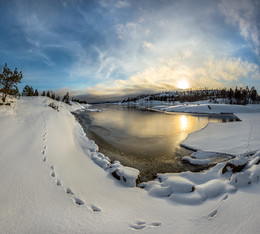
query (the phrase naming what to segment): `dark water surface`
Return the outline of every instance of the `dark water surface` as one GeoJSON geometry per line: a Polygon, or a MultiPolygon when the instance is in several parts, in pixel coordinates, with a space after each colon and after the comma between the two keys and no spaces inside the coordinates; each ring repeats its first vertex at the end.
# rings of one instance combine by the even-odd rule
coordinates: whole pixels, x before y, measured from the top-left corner
{"type": "Polygon", "coordinates": [[[78,113],[74,113],[89,138],[95,141],[102,153],[109,157],[112,161],[116,160],[120,161],[122,165],[133,167],[138,169],[141,173],[141,180],[145,181],[153,179],[157,173],[189,171],[199,171],[205,169],[205,166],[195,166],[181,162],[181,156],[189,155],[193,152],[180,146],[180,143],[187,137],[189,133],[199,130],[206,126],[208,122],[213,122],[217,123],[224,122],[235,121],[234,115],[221,116],[217,116],[210,117],[206,115],[194,115],[178,113],[173,114],[169,114],[144,110],[135,107],[111,105],[98,105],[90,107],[91,109],[98,108],[102,112],[85,111],[78,113]]]}

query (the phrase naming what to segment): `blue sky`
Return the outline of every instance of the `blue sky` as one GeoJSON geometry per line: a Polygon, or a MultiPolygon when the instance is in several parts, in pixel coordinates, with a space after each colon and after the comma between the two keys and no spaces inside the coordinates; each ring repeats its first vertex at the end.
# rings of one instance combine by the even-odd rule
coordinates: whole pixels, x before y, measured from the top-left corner
{"type": "Polygon", "coordinates": [[[27,84],[39,89],[68,90],[75,95],[84,94],[100,96],[113,96],[145,92],[168,90],[178,87],[178,81],[186,80],[191,88],[208,87],[213,88],[243,86],[247,85],[254,86],[260,91],[260,2],[256,0],[222,0],[218,1],[156,0],[51,0],[7,0],[0,0],[0,63],[15,67],[23,71],[24,76],[21,88],[27,84]]]}

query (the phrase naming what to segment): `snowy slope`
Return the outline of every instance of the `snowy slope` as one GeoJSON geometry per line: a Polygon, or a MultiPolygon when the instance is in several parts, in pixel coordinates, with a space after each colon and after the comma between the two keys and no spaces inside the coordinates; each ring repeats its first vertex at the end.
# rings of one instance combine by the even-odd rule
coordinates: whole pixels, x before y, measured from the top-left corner
{"type": "MultiPolygon", "coordinates": [[[[171,197],[161,198],[155,197],[148,188],[144,189],[133,187],[127,187],[112,177],[110,171],[103,168],[95,163],[99,157],[97,152],[98,148],[94,143],[86,137],[81,127],[70,112],[82,106],[67,106],[66,104],[54,101],[55,105],[59,106],[59,112],[48,106],[53,100],[43,97],[23,98],[15,102],[11,107],[5,106],[0,106],[0,188],[0,233],[130,233],[137,231],[144,233],[238,233],[257,233],[260,227],[258,216],[260,212],[259,198],[260,188],[257,177],[258,163],[251,161],[246,170],[253,183],[245,185],[242,178],[238,185],[226,184],[227,176],[232,176],[229,172],[222,176],[217,173],[223,165],[219,165],[207,173],[191,173],[172,175],[161,175],[161,182],[155,181],[157,187],[165,186],[172,190],[171,197]],[[185,198],[191,186],[195,187],[194,196],[205,193],[209,198],[197,203],[185,202],[185,198]],[[208,184],[211,179],[215,179],[212,184],[208,184]],[[211,187],[218,184],[217,189],[211,187]],[[254,173],[255,177],[251,178],[254,173]]],[[[254,126],[256,117],[248,117],[254,126]]],[[[252,143],[257,140],[252,133],[252,143]]],[[[259,158],[256,154],[255,160],[259,158]]]]}

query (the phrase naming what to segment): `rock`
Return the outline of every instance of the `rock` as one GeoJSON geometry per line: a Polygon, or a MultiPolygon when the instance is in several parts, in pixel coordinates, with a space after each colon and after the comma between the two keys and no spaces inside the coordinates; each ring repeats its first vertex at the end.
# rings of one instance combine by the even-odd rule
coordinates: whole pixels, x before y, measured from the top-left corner
{"type": "Polygon", "coordinates": [[[117,170],[116,170],[111,173],[117,180],[120,180],[120,176],[117,174],[117,170]]]}
{"type": "Polygon", "coordinates": [[[224,167],[222,169],[222,174],[225,174],[226,172],[230,172],[234,173],[239,172],[243,170],[247,164],[247,161],[246,160],[242,160],[234,159],[226,163],[224,167]]]}

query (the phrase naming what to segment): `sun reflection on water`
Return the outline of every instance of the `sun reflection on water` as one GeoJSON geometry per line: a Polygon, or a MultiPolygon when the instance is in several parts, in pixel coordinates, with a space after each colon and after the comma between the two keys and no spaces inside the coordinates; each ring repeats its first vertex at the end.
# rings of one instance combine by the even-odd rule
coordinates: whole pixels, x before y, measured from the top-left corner
{"type": "Polygon", "coordinates": [[[188,126],[188,119],[186,115],[181,115],[180,120],[180,129],[182,130],[186,130],[188,126]]]}

